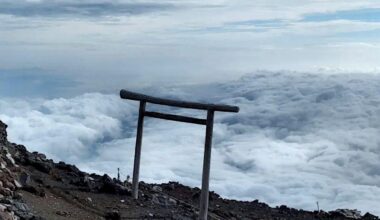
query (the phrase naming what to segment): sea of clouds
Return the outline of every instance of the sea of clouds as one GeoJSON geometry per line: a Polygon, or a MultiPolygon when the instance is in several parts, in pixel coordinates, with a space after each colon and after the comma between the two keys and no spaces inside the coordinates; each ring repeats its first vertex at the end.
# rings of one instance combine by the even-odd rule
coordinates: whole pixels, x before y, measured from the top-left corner
{"type": "MultiPolygon", "coordinates": [[[[322,209],[355,208],[380,215],[380,121],[380,76],[375,74],[314,74],[283,72],[259,72],[247,75],[236,81],[203,85],[196,85],[148,88],[143,92],[167,97],[238,105],[241,110],[238,114],[217,112],[214,133],[210,188],[225,197],[246,200],[258,199],[273,206],[282,204],[309,210],[317,210],[316,201],[322,209]]],[[[9,125],[8,133],[11,141],[26,145],[30,150],[43,152],[56,161],[61,160],[72,163],[89,172],[107,173],[115,177],[118,166],[124,178],[132,173],[136,123],[137,119],[138,102],[121,100],[117,94],[90,93],[71,98],[43,99],[0,99],[0,119],[9,125]]],[[[140,179],[148,182],[178,181],[191,186],[200,186],[205,128],[201,126],[147,118],[145,122],[140,179]]],[[[159,107],[148,104],[147,108],[174,113],[202,117],[206,116],[206,112],[159,107]]]]}

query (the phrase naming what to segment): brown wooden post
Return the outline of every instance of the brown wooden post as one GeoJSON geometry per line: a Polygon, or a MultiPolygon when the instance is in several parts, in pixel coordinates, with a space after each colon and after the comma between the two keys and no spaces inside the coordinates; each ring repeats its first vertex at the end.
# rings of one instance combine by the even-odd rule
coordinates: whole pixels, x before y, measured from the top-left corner
{"type": "Polygon", "coordinates": [[[207,114],[206,131],[205,145],[204,154],[203,168],[202,181],[202,188],[200,202],[200,207],[199,220],[207,220],[208,211],[209,193],[209,188],[210,166],[211,159],[212,141],[213,130],[214,116],[214,111],[209,109],[207,114]]]}
{"type": "Polygon", "coordinates": [[[132,195],[134,199],[138,199],[138,195],[139,175],[140,164],[141,154],[141,150],[143,131],[144,115],[145,111],[146,103],[145,101],[140,101],[139,114],[137,128],[136,141],[135,150],[134,167],[133,172],[132,191],[132,195]]]}

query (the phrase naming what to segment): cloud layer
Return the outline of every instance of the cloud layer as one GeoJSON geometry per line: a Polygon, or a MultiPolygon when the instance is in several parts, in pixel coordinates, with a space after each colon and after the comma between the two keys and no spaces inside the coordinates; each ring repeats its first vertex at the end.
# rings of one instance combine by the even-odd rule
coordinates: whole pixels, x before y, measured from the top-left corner
{"type": "MultiPolygon", "coordinates": [[[[322,209],[354,208],[379,214],[380,174],[380,98],[380,76],[375,74],[309,74],[282,72],[260,72],[243,77],[239,80],[222,84],[195,85],[182,87],[153,88],[144,91],[153,94],[185,99],[226,103],[239,105],[242,111],[238,114],[218,113],[216,119],[212,160],[211,188],[226,197],[246,200],[259,199],[272,205],[287,204],[294,207],[315,210],[317,200],[322,209]]],[[[32,150],[38,150],[57,160],[63,160],[73,163],[90,172],[106,172],[114,176],[117,166],[121,168],[123,177],[132,173],[137,103],[121,100],[115,95],[92,93],[69,99],[34,100],[6,99],[0,100],[0,118],[9,124],[9,134],[12,141],[25,144],[32,150]]],[[[150,182],[160,182],[175,180],[194,186],[199,186],[200,182],[203,153],[204,130],[202,126],[163,121],[155,119],[147,119],[145,124],[141,170],[141,179],[150,182]]],[[[157,108],[164,111],[206,117],[204,112],[174,109],[148,105],[148,109],[157,108]]]]}

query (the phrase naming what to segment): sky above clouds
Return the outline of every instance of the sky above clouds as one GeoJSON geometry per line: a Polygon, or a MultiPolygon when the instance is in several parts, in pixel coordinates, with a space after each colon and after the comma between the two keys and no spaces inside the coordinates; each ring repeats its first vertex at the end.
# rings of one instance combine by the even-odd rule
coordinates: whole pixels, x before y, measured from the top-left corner
{"type": "Polygon", "coordinates": [[[123,87],[133,88],[161,84],[167,85],[236,80],[242,75],[259,69],[278,70],[313,71],[323,69],[346,72],[377,72],[379,68],[380,48],[378,36],[380,32],[380,3],[376,1],[346,1],[262,0],[250,1],[246,0],[228,1],[217,0],[205,1],[194,0],[182,1],[166,0],[162,1],[130,0],[109,1],[103,0],[92,1],[30,0],[0,0],[0,72],[3,77],[3,82],[12,83],[16,90],[25,89],[30,95],[55,97],[64,95],[69,96],[90,91],[114,92],[123,87]],[[24,89],[25,82],[21,82],[16,79],[31,77],[38,78],[40,84],[29,85],[24,89]],[[52,81],[64,81],[54,84],[54,88],[44,88],[45,84],[52,85],[52,81]]]}

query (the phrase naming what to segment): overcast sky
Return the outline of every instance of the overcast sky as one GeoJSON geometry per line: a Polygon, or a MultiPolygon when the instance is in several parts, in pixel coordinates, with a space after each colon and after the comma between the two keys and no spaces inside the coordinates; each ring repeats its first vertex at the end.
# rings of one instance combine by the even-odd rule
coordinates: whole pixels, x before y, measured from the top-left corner
{"type": "Polygon", "coordinates": [[[0,91],[3,96],[21,96],[26,93],[30,96],[70,96],[92,91],[102,91],[113,92],[123,87],[136,88],[141,86],[224,81],[238,78],[243,74],[259,69],[272,70],[280,69],[302,71],[378,72],[380,56],[380,2],[375,0],[348,1],[344,0],[236,0],[232,1],[212,0],[207,1],[195,0],[180,1],[168,0],[157,1],[127,0],[110,1],[102,0],[89,1],[59,0],[0,0],[0,91]]]}

